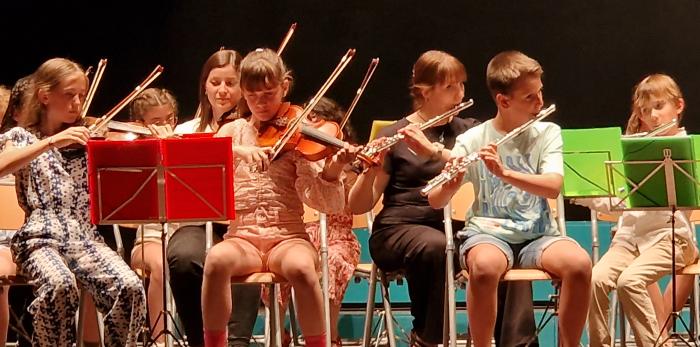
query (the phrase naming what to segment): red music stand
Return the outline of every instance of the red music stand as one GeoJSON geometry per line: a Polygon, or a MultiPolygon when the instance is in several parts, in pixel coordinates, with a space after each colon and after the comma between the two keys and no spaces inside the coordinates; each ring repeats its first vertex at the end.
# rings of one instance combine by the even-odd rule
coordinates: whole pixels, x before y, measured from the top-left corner
{"type": "MultiPolygon", "coordinates": [[[[163,223],[163,232],[161,236],[164,285],[168,283],[169,276],[166,258],[168,222],[187,222],[225,220],[232,220],[235,216],[233,190],[233,158],[231,137],[216,138],[202,135],[180,138],[121,141],[90,140],[87,145],[89,185],[91,206],[91,216],[93,224],[150,223],[163,223]]],[[[163,317],[165,321],[164,329],[151,339],[152,344],[162,335],[166,335],[166,345],[170,346],[168,338],[173,337],[179,346],[183,345],[169,329],[168,317],[175,321],[167,307],[167,291],[163,285],[163,309],[153,326],[163,317]]]]}

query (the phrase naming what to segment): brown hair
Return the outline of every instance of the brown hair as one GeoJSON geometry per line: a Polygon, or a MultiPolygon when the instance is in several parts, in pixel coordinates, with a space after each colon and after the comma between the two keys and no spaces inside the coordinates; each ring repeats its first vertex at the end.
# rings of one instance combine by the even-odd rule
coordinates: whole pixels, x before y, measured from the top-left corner
{"type": "Polygon", "coordinates": [[[178,104],[174,96],[169,90],[162,88],[148,88],[138,95],[131,103],[129,109],[129,113],[132,120],[137,121],[143,120],[143,116],[150,108],[165,105],[170,105],[173,111],[173,116],[175,119],[175,123],[177,123],[178,109],[178,104]]]}
{"type": "Polygon", "coordinates": [[[241,77],[240,84],[242,90],[253,91],[274,87],[282,83],[286,80],[291,82],[293,79],[290,71],[286,66],[283,60],[272,50],[266,48],[264,49],[257,49],[247,54],[241,63],[241,77]]]}
{"type": "Polygon", "coordinates": [[[199,86],[199,113],[200,121],[196,132],[204,132],[207,126],[212,122],[213,118],[212,108],[207,97],[205,85],[211,71],[216,68],[220,68],[231,65],[238,74],[240,70],[242,56],[235,50],[221,49],[210,56],[204,64],[200,73],[199,86]]]}
{"type": "MultiPolygon", "coordinates": [[[[343,107],[330,98],[322,97],[315,106],[311,112],[319,118],[338,123],[342,122],[346,112],[343,107]]],[[[354,130],[349,122],[342,129],[345,141],[356,144],[356,138],[354,130]]]]}
{"type": "MultiPolygon", "coordinates": [[[[626,134],[631,134],[638,133],[641,126],[642,107],[653,98],[665,99],[678,103],[683,96],[679,86],[671,77],[665,74],[652,74],[641,80],[635,87],[632,97],[631,113],[626,130],[626,134]]],[[[680,123],[683,113],[678,115],[678,123],[680,123]]]]}
{"type": "Polygon", "coordinates": [[[84,77],[87,85],[88,80],[82,67],[78,64],[70,60],[63,58],[52,58],[43,63],[39,67],[33,74],[33,87],[27,105],[28,111],[25,118],[20,125],[24,127],[32,127],[38,125],[46,112],[46,107],[39,99],[39,90],[51,91],[61,84],[65,80],[77,74],[84,77]]]}
{"type": "Polygon", "coordinates": [[[2,85],[0,85],[0,115],[4,115],[8,107],[10,96],[10,91],[6,86],[2,85]]]}
{"type": "Polygon", "coordinates": [[[454,81],[463,82],[467,80],[467,74],[464,65],[457,59],[453,56],[445,52],[436,50],[432,50],[423,53],[418,59],[413,67],[410,87],[409,87],[414,109],[420,108],[425,101],[422,92],[440,84],[454,81]]]}
{"type": "Polygon", "coordinates": [[[486,78],[487,86],[493,98],[498,94],[508,94],[511,90],[516,81],[522,77],[531,76],[541,77],[543,73],[541,65],[534,59],[529,57],[523,53],[518,51],[506,51],[498,54],[492,58],[487,67],[486,78]]]}
{"type": "Polygon", "coordinates": [[[0,133],[4,132],[18,125],[18,121],[15,117],[20,117],[20,120],[26,114],[27,110],[28,99],[31,97],[32,85],[31,75],[18,79],[12,88],[7,108],[2,119],[2,122],[0,126],[0,133]]]}

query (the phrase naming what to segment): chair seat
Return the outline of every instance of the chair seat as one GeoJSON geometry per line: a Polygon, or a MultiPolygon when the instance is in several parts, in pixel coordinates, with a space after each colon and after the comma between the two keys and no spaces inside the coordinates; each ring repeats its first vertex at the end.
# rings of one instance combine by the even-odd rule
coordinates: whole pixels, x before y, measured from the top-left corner
{"type": "Polygon", "coordinates": [[[358,263],[355,269],[355,273],[357,274],[357,273],[369,275],[371,273],[372,263],[360,263],[359,265],[358,263]]]}
{"type": "Polygon", "coordinates": [[[700,275],[700,259],[693,264],[689,265],[685,267],[681,270],[681,274],[686,275],[700,275]]]}
{"type": "Polygon", "coordinates": [[[137,275],[140,278],[146,278],[150,277],[150,271],[145,271],[144,269],[138,268],[133,269],[133,270],[137,275]]]}
{"type": "MultiPolygon", "coordinates": [[[[528,281],[547,280],[551,280],[553,279],[551,275],[544,271],[536,269],[511,269],[506,272],[503,277],[501,281],[528,281]]],[[[462,270],[459,275],[461,277],[468,280],[469,276],[468,272],[466,270],[462,270]]]]}
{"type": "Polygon", "coordinates": [[[268,272],[259,272],[257,273],[253,273],[249,275],[245,276],[232,277],[231,280],[232,283],[258,283],[262,284],[277,283],[285,283],[288,281],[280,275],[274,273],[268,272]]]}

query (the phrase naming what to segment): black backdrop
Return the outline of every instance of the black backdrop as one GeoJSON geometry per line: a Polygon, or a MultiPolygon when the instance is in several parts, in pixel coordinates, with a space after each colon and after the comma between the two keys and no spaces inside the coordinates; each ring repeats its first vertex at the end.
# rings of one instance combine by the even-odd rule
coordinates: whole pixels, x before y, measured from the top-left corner
{"type": "Polygon", "coordinates": [[[297,78],[290,100],[301,103],[312,96],[348,48],[357,48],[356,58],[327,94],[346,105],[351,101],[371,58],[380,57],[380,65],[350,121],[362,139],[367,139],[371,119],[397,119],[411,110],[407,87],[411,66],[421,52],[431,49],[445,50],[459,58],[468,69],[467,96],[475,100],[476,106],[463,113],[485,121],[496,111],[485,87],[485,67],[491,57],[502,50],[518,49],[539,60],[545,70],[545,103],[556,102],[559,110],[551,119],[565,128],[624,126],[629,113],[630,95],[635,83],[648,73],[663,72],[673,75],[683,90],[688,104],[684,125],[692,134],[700,130],[700,121],[695,114],[700,100],[700,1],[696,0],[553,0],[496,0],[424,1],[406,0],[294,1],[252,0],[246,1],[202,1],[116,2],[107,3],[4,1],[0,8],[0,21],[3,25],[0,60],[0,84],[11,85],[18,78],[32,72],[42,61],[55,56],[69,57],[85,66],[96,64],[101,57],[109,58],[109,64],[92,106],[91,113],[104,112],[124,96],[158,64],[165,66],[165,72],[155,85],[172,89],[181,104],[181,119],[189,118],[196,107],[197,82],[201,63],[222,45],[245,53],[257,47],[276,47],[292,22],[299,22],[298,29],[283,56],[297,78]]]}

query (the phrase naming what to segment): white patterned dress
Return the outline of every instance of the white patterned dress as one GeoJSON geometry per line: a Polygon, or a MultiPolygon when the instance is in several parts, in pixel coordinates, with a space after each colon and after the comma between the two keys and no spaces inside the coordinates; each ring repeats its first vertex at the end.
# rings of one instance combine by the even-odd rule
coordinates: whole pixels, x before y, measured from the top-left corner
{"type": "MultiPolygon", "coordinates": [[[[26,222],[17,232],[11,242],[13,257],[18,266],[18,272],[28,277],[34,286],[36,298],[28,308],[34,319],[34,333],[32,346],[71,346],[75,341],[75,314],[78,308],[80,287],[93,295],[97,309],[104,314],[105,332],[105,342],[107,346],[135,346],[138,332],[145,318],[145,293],[140,280],[121,258],[105,244],[90,221],[87,173],[87,159],[85,155],[66,160],[56,148],[43,153],[15,173],[19,202],[27,216],[26,222]]],[[[16,127],[0,135],[0,152],[4,149],[6,143],[10,141],[14,147],[26,147],[40,140],[39,132],[16,127]]]]}

